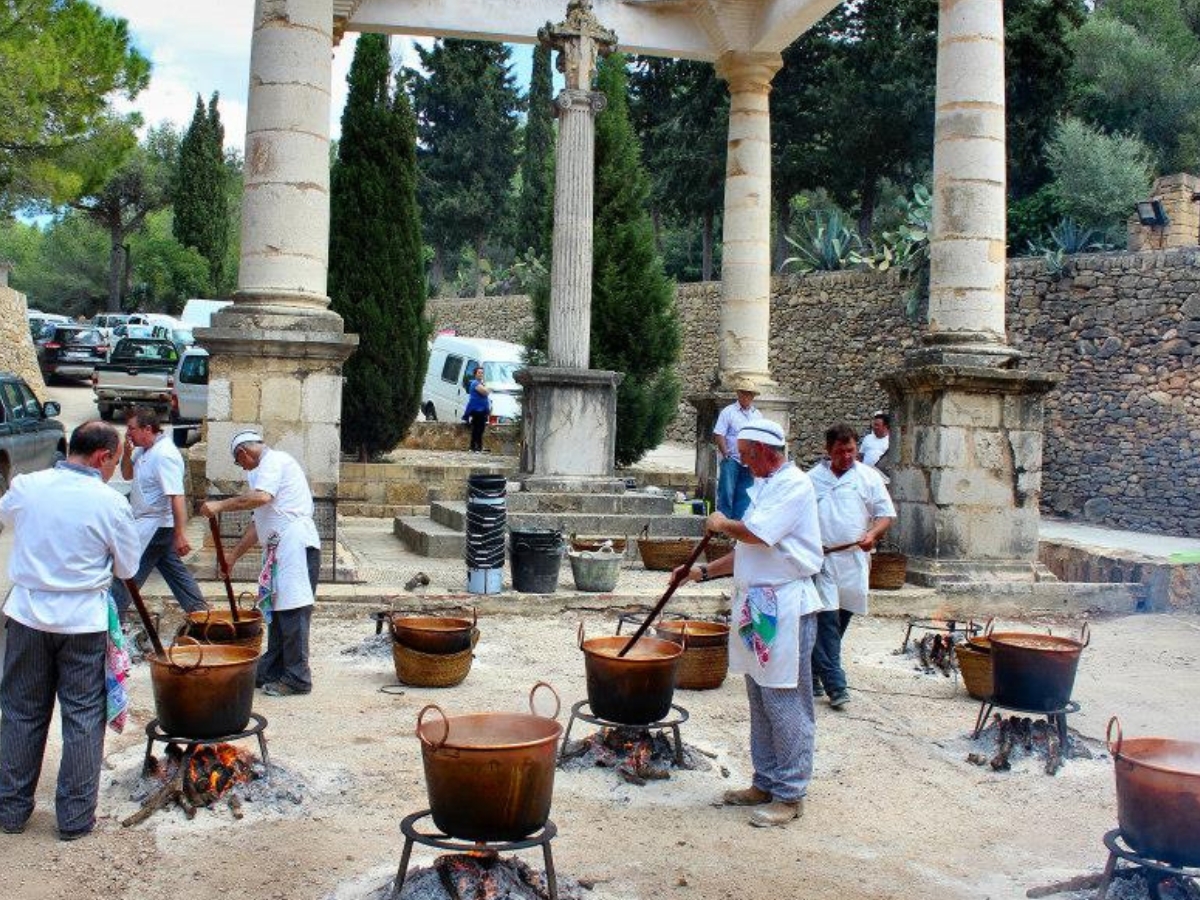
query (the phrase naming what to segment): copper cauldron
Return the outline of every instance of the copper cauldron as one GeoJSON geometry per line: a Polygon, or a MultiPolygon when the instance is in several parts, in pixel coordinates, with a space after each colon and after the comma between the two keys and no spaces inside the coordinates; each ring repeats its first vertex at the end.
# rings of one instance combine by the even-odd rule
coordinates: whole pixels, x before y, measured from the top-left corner
{"type": "Polygon", "coordinates": [[[259,610],[239,608],[237,622],[234,621],[231,609],[210,609],[187,613],[185,622],[178,631],[178,636],[188,637],[202,644],[234,644],[261,649],[264,629],[263,613],[259,610]]]}
{"type": "Polygon", "coordinates": [[[1118,807],[1118,819],[1122,834],[1133,849],[1144,856],[1179,866],[1200,866],[1200,742],[1155,738],[1124,739],[1116,716],[1109,721],[1107,736],[1108,746],[1114,761],[1118,807]]]}
{"type": "Polygon", "coordinates": [[[477,622],[477,613],[471,620],[451,617],[392,615],[390,621],[392,634],[395,642],[422,653],[438,655],[462,652],[471,648],[471,633],[477,622]]]}
{"type": "Polygon", "coordinates": [[[1002,706],[1036,712],[1052,712],[1064,708],[1070,700],[1081,651],[1090,643],[1090,632],[1085,622],[1079,640],[1031,633],[989,633],[993,673],[993,701],[1002,706]]]}
{"type": "Polygon", "coordinates": [[[582,623],[578,632],[578,642],[585,655],[587,694],[592,713],[604,720],[625,725],[643,725],[662,720],[670,711],[677,671],[684,649],[684,645],[657,638],[642,637],[624,657],[618,655],[630,639],[624,636],[598,637],[585,640],[582,623]]]}
{"type": "Polygon", "coordinates": [[[416,734],[420,740],[429,802],[434,823],[445,835],[479,842],[520,840],[541,828],[547,820],[551,805],[558,742],[563,728],[556,720],[560,709],[559,696],[549,684],[537,682],[529,693],[530,713],[481,713],[447,717],[438,705],[426,705],[418,715],[416,734]],[[556,706],[551,717],[538,716],[534,710],[534,695],[539,687],[545,687],[553,694],[556,706]],[[436,711],[441,720],[424,721],[428,712],[436,711]]]}
{"type": "Polygon", "coordinates": [[[165,658],[149,655],[154,701],[160,726],[168,735],[203,739],[235,734],[244,729],[251,716],[258,651],[250,647],[220,644],[202,645],[184,636],[165,651],[165,658]]]}

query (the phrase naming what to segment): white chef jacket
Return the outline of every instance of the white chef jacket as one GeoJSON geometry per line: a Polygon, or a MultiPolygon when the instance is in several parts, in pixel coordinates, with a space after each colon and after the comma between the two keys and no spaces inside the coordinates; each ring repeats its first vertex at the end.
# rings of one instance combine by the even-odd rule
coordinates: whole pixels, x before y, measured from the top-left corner
{"type": "Polygon", "coordinates": [[[890,436],[886,435],[881,438],[876,438],[873,432],[868,432],[863,438],[859,446],[865,464],[873,467],[887,451],[890,444],[890,436]]]}
{"type": "Polygon", "coordinates": [[[722,409],[714,426],[713,433],[724,437],[728,458],[741,462],[737,446],[737,435],[741,428],[752,421],[762,417],[760,411],[753,405],[746,409],[742,408],[739,402],[735,401],[722,409]]]}
{"type": "MultiPolygon", "coordinates": [[[[815,489],[823,545],[831,547],[858,541],[863,537],[874,519],[896,517],[896,512],[881,474],[871,466],[857,461],[840,477],[834,475],[827,459],[808,472],[815,489]]],[[[827,555],[825,568],[837,585],[841,609],[858,614],[867,614],[870,555],[856,548],[827,555]]]]}
{"type": "Polygon", "coordinates": [[[184,479],[185,468],[183,458],[170,435],[160,434],[151,448],[135,448],[132,458],[134,475],[131,486],[130,499],[143,550],[159,528],[173,528],[175,524],[171,501],[171,496],[185,496],[184,479]]]}
{"type": "Polygon", "coordinates": [[[257,535],[264,550],[273,538],[279,539],[276,554],[277,569],[272,603],[275,610],[288,610],[312,605],[315,600],[308,577],[306,548],[320,548],[319,535],[312,517],[314,507],[312,495],[302,469],[293,457],[282,451],[265,447],[257,467],[247,472],[249,487],[272,495],[271,502],[256,508],[253,513],[257,535]]]}
{"type": "Polygon", "coordinates": [[[796,688],[799,670],[799,618],[821,609],[822,603],[811,577],[821,569],[823,558],[814,489],[809,478],[790,462],[767,478],[757,479],[749,490],[751,502],[742,522],[764,545],[736,542],[734,562],[734,592],[729,647],[729,671],[746,674],[763,687],[796,688]],[[770,658],[765,663],[746,644],[737,628],[754,589],[771,588],[777,601],[776,636],[770,647],[770,658]]]}
{"type": "Polygon", "coordinates": [[[27,627],[51,633],[76,634],[107,632],[108,626],[107,594],[113,577],[130,578],[136,574],[142,553],[130,506],[124,497],[106,485],[96,470],[61,461],[55,468],[17,476],[0,501],[0,521],[16,530],[8,574],[14,585],[5,608],[6,614],[27,627]]]}

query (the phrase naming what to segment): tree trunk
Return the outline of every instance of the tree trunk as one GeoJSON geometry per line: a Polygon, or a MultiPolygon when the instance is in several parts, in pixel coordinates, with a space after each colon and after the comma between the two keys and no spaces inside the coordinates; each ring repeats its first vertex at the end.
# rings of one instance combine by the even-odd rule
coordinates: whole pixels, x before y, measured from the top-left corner
{"type": "Polygon", "coordinates": [[[774,271],[779,271],[788,255],[788,245],[784,237],[788,234],[792,217],[792,210],[789,199],[783,199],[779,205],[777,223],[777,229],[775,245],[775,259],[772,267],[774,271]]]}
{"type": "Polygon", "coordinates": [[[863,174],[863,179],[860,189],[860,206],[857,225],[859,235],[865,244],[870,238],[878,192],[878,178],[874,172],[868,171],[863,174]]]}
{"type": "Polygon", "coordinates": [[[440,294],[442,285],[444,281],[444,266],[443,249],[439,246],[434,249],[433,259],[431,263],[429,279],[430,283],[430,296],[437,296],[440,294]]]}
{"type": "Polygon", "coordinates": [[[121,288],[124,272],[124,247],[121,233],[119,228],[114,228],[110,233],[110,258],[108,284],[108,298],[107,307],[108,311],[114,313],[121,312],[121,288]]]}
{"type": "Polygon", "coordinates": [[[482,299],[485,294],[485,290],[483,270],[483,264],[485,245],[485,239],[483,235],[476,237],[475,246],[475,299],[482,299]]]}
{"type": "Polygon", "coordinates": [[[702,239],[702,256],[701,269],[702,281],[707,282],[712,281],[713,267],[714,214],[712,208],[708,207],[703,214],[702,239]]]}
{"type": "Polygon", "coordinates": [[[124,260],[122,285],[120,301],[123,307],[123,298],[130,295],[132,291],[132,255],[130,246],[124,243],[123,248],[124,260]]]}

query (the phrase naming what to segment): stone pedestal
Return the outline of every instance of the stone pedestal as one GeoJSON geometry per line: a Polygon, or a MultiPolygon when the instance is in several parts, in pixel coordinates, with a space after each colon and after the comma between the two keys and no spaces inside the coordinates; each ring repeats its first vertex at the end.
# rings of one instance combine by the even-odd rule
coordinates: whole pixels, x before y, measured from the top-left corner
{"type": "Polygon", "coordinates": [[[550,367],[531,367],[519,371],[515,376],[524,389],[520,465],[521,479],[527,490],[546,491],[621,492],[624,488],[623,481],[615,477],[616,407],[618,386],[624,376],[619,372],[550,367]]]}
{"type": "MultiPolygon", "coordinates": [[[[695,443],[696,451],[695,472],[700,493],[706,500],[714,501],[718,469],[718,458],[713,442],[713,428],[722,409],[737,400],[736,391],[718,389],[713,391],[687,396],[687,400],[696,410],[696,422],[695,443]]],[[[765,386],[763,392],[754,398],[754,405],[764,417],[780,424],[785,434],[789,433],[791,412],[799,401],[765,386]]]]}
{"type": "Polygon", "coordinates": [[[908,558],[908,581],[930,586],[959,582],[1034,581],[1037,561],[1044,395],[1062,379],[1060,375],[970,366],[931,365],[907,368],[879,379],[890,398],[901,429],[890,488],[899,518],[890,535],[908,558]]]}

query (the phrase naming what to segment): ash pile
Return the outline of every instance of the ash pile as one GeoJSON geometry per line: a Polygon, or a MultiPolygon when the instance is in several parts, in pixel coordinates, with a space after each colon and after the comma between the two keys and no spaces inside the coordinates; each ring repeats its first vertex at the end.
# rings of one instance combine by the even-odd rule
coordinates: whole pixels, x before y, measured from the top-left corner
{"type": "Polygon", "coordinates": [[[930,630],[919,638],[908,641],[903,648],[893,651],[894,655],[907,657],[913,661],[913,669],[927,675],[940,674],[946,677],[951,677],[957,674],[959,669],[954,645],[966,640],[965,635],[930,630]]]}
{"type": "Polygon", "coordinates": [[[363,638],[359,643],[347,646],[341,649],[340,654],[352,660],[367,660],[382,659],[391,660],[393,639],[390,633],[384,632],[363,638]]]}
{"type": "MultiPolygon", "coordinates": [[[[493,853],[449,854],[437,858],[431,867],[419,868],[409,874],[399,895],[395,894],[393,887],[379,896],[379,900],[550,900],[545,874],[534,869],[518,858],[499,857],[493,853]]],[[[585,900],[592,896],[591,885],[574,879],[559,877],[557,881],[558,900],[585,900]]]]}
{"type": "Polygon", "coordinates": [[[635,726],[605,727],[579,741],[573,741],[564,748],[559,766],[562,770],[579,771],[598,767],[614,769],[627,782],[641,786],[652,780],[670,779],[671,769],[706,771],[713,769],[710,760],[716,756],[684,743],[677,762],[674,747],[664,731],[655,731],[635,726]]]}
{"type": "Polygon", "coordinates": [[[1077,732],[1068,730],[1066,744],[1061,740],[1057,726],[1048,720],[1015,715],[1006,717],[996,712],[976,741],[977,745],[987,749],[970,752],[966,758],[968,762],[1000,772],[1012,771],[1014,766],[1028,761],[1033,766],[1040,765],[1046,774],[1055,775],[1067,759],[1094,759],[1094,755],[1077,732]]]}

